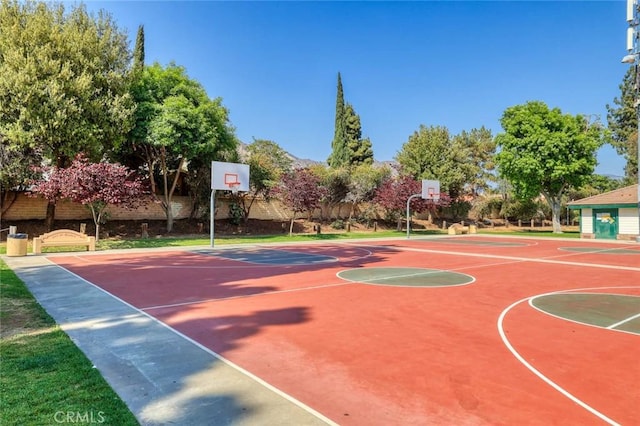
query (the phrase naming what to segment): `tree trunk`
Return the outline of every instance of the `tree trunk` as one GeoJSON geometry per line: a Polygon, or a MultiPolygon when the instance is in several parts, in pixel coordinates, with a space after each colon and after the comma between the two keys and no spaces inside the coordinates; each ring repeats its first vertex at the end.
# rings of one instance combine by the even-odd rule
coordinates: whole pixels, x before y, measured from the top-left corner
{"type": "Polygon", "coordinates": [[[400,232],[402,231],[402,220],[403,220],[401,216],[399,216],[397,222],[397,231],[400,232]]]}
{"type": "Polygon", "coordinates": [[[560,220],[561,216],[561,205],[559,197],[550,199],[551,210],[552,212],[552,217],[553,233],[563,233],[561,226],[560,220]]]}
{"type": "Polygon", "coordinates": [[[168,233],[172,232],[174,220],[173,215],[173,213],[170,205],[168,205],[166,210],[167,226],[167,231],[168,233]]]}
{"type": "Polygon", "coordinates": [[[553,233],[563,233],[560,222],[561,218],[561,206],[562,192],[564,191],[560,191],[554,196],[550,196],[552,195],[543,191],[543,195],[547,201],[551,209],[552,215],[552,221],[553,233]]]}
{"type": "Polygon", "coordinates": [[[47,204],[47,208],[45,222],[45,231],[50,233],[53,229],[53,225],[55,216],[55,203],[50,202],[47,204]]]}
{"type": "Polygon", "coordinates": [[[244,218],[243,216],[244,226],[248,226],[250,212],[253,204],[258,194],[259,193],[255,192],[251,195],[247,194],[246,196],[239,196],[239,197],[243,210],[244,218]],[[251,197],[251,201],[247,204],[246,200],[249,196],[251,197]]]}
{"type": "Polygon", "coordinates": [[[292,218],[290,223],[289,236],[292,236],[293,234],[293,228],[294,226],[295,214],[292,218]]]}

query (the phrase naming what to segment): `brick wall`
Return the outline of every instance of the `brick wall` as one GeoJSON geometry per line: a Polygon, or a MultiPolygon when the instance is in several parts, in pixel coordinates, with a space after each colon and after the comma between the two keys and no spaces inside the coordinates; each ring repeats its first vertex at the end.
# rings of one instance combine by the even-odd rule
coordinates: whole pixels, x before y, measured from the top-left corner
{"type": "MultiPolygon", "coordinates": [[[[6,211],[2,214],[2,220],[33,220],[46,219],[47,200],[39,196],[35,197],[20,193],[6,211]]],[[[155,203],[150,199],[147,203],[135,210],[129,210],[116,206],[110,206],[108,209],[110,219],[116,220],[149,219],[147,220],[160,219],[164,219],[165,215],[159,204],[155,203]]],[[[89,209],[83,205],[66,200],[59,200],[56,205],[56,209],[55,220],[77,220],[92,219],[91,213],[89,209]]],[[[175,197],[173,209],[177,219],[181,218],[188,217],[189,211],[189,202],[188,197],[175,197]]]]}
{"type": "MultiPolygon", "coordinates": [[[[39,196],[33,197],[23,193],[18,193],[15,200],[2,215],[2,221],[19,220],[44,220],[46,216],[47,201],[39,196]]],[[[129,210],[116,206],[108,206],[109,220],[164,220],[166,216],[160,204],[149,198],[145,204],[137,209],[129,210]]],[[[255,200],[250,213],[250,219],[285,220],[289,218],[289,214],[279,201],[273,201],[255,200]]],[[[66,200],[60,200],[56,205],[56,220],[92,220],[91,212],[83,205],[66,200]]],[[[188,218],[190,213],[190,198],[183,196],[174,196],[172,206],[175,219],[181,219],[188,218]]],[[[229,199],[218,197],[215,204],[216,211],[216,219],[224,219],[228,217],[229,211],[229,199]]]]}
{"type": "MultiPolygon", "coordinates": [[[[24,193],[18,193],[15,200],[2,215],[2,221],[21,220],[44,220],[46,216],[47,201],[39,196],[32,197],[24,193]]],[[[159,203],[154,201],[149,197],[145,205],[133,210],[129,210],[116,206],[108,207],[109,220],[166,220],[165,214],[159,203]]],[[[253,203],[250,213],[250,219],[273,220],[290,220],[290,212],[277,200],[268,200],[258,199],[253,203]]],[[[91,212],[83,205],[65,200],[60,200],[56,205],[55,220],[92,220],[91,212]]],[[[183,219],[189,217],[191,207],[189,197],[181,196],[174,196],[172,207],[175,219],[183,219]]],[[[229,217],[229,210],[230,198],[218,197],[215,202],[216,214],[215,219],[225,219],[229,217]]],[[[333,210],[333,215],[338,214],[343,218],[349,215],[350,204],[346,204],[333,210]]],[[[313,216],[317,218],[320,217],[320,210],[316,210],[313,216]]],[[[328,218],[326,211],[324,217],[328,218]]]]}

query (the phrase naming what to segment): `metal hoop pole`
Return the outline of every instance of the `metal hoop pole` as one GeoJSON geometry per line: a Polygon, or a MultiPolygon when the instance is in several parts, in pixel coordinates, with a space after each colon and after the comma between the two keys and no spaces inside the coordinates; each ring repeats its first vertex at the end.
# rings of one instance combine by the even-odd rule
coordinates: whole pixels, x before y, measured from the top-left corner
{"type": "Polygon", "coordinates": [[[215,204],[215,189],[211,189],[210,204],[210,245],[213,249],[214,245],[214,226],[215,204]]]}
{"type": "Polygon", "coordinates": [[[423,194],[419,193],[410,196],[407,201],[406,215],[407,227],[407,239],[411,238],[410,237],[410,202],[413,198],[418,197],[422,195],[423,194]]]}

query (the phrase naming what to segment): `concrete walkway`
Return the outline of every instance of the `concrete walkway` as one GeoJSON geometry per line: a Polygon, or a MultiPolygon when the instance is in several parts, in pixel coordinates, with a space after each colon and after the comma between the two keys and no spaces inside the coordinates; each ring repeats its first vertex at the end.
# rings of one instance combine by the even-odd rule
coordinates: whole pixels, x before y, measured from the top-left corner
{"type": "Polygon", "coordinates": [[[25,283],[37,300],[88,357],[143,425],[325,425],[333,422],[207,349],[121,300],[107,293],[79,277],[53,264],[43,255],[30,255],[23,257],[1,257],[25,283]]]}

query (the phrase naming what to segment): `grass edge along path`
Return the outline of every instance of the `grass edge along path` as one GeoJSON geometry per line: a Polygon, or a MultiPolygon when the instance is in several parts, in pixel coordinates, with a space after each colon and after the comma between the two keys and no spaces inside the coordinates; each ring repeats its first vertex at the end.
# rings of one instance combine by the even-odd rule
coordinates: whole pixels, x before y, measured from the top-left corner
{"type": "Polygon", "coordinates": [[[0,425],[37,425],[67,423],[98,423],[114,425],[138,425],[136,418],[82,352],[36,301],[24,284],[1,258],[0,261],[0,425]]]}

